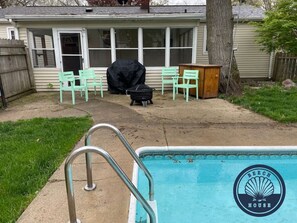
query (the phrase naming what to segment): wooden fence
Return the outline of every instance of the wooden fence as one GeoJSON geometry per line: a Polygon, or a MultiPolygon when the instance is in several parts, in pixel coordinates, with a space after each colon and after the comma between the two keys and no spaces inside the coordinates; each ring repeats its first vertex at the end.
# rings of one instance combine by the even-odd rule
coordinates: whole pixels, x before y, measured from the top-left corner
{"type": "Polygon", "coordinates": [[[10,40],[0,39],[0,89],[2,105],[5,107],[7,106],[7,102],[26,93],[33,92],[34,86],[33,74],[29,52],[25,45],[23,41],[17,40],[10,40]]]}
{"type": "Polygon", "coordinates": [[[278,81],[282,81],[286,79],[290,79],[296,81],[297,79],[297,56],[296,56],[289,54],[281,53],[277,53],[275,57],[275,61],[273,75],[273,80],[278,81]]]}

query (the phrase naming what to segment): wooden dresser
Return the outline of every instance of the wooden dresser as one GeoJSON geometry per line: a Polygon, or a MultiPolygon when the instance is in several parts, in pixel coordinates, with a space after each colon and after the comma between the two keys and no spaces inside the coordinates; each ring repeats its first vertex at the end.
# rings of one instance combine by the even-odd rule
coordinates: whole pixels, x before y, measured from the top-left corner
{"type": "MultiPolygon", "coordinates": [[[[199,91],[198,93],[200,98],[206,99],[207,98],[213,98],[218,96],[219,82],[220,78],[220,70],[221,66],[219,65],[215,65],[195,64],[179,64],[179,73],[181,77],[183,75],[183,71],[187,69],[190,70],[199,70],[199,91]]],[[[196,96],[196,94],[195,89],[190,89],[190,94],[196,96]]]]}

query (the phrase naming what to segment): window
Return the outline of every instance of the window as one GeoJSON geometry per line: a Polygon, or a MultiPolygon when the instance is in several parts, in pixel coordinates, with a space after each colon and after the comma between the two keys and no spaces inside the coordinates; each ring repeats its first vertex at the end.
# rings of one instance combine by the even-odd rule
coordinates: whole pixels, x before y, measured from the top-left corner
{"type": "Polygon", "coordinates": [[[90,66],[93,67],[106,67],[110,66],[111,62],[111,45],[110,30],[108,29],[89,29],[87,30],[88,38],[89,56],[90,60],[90,66]]]}
{"type": "Polygon", "coordinates": [[[90,67],[108,67],[114,60],[123,59],[138,60],[146,66],[150,67],[167,66],[177,66],[181,63],[191,63],[196,53],[194,38],[197,39],[194,34],[195,28],[136,28],[87,29],[88,43],[88,47],[90,67]]]}
{"type": "Polygon", "coordinates": [[[35,68],[52,67],[56,67],[53,41],[53,37],[52,30],[50,29],[29,29],[29,39],[32,52],[33,65],[35,68]]]}
{"type": "Polygon", "coordinates": [[[178,66],[178,64],[183,63],[191,63],[192,61],[193,35],[193,29],[191,28],[172,28],[170,31],[170,66],[178,66]]]}
{"type": "Polygon", "coordinates": [[[138,60],[138,30],[136,29],[117,29],[115,30],[116,50],[116,58],[119,59],[127,59],[138,60]]]}
{"type": "Polygon", "coordinates": [[[147,66],[164,66],[165,64],[165,29],[143,29],[143,51],[144,65],[147,66]]]}
{"type": "Polygon", "coordinates": [[[8,27],[7,30],[7,38],[10,39],[14,39],[12,40],[17,39],[16,36],[16,31],[14,27],[8,27]]]}

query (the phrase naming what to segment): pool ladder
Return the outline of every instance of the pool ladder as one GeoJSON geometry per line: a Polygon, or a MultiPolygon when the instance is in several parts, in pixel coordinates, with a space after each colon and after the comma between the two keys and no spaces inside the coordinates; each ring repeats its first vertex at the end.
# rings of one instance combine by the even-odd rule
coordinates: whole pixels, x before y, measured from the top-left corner
{"type": "Polygon", "coordinates": [[[152,176],[148,170],[133,149],[121,132],[115,127],[109,124],[102,123],[96,125],[89,129],[89,130],[85,136],[85,146],[77,149],[70,153],[66,160],[64,168],[65,174],[66,187],[69,211],[70,223],[78,223],[82,222],[76,217],[76,212],[74,194],[74,190],[72,180],[72,164],[75,159],[79,155],[84,153],[86,160],[87,180],[87,184],[84,189],[87,191],[95,190],[96,186],[93,182],[92,177],[92,166],[91,162],[92,154],[90,153],[96,153],[103,157],[106,160],[135,197],[140,203],[146,211],[149,217],[150,223],[157,223],[156,215],[154,211],[150,205],[145,199],[120,167],[112,157],[112,156],[100,147],[90,146],[91,136],[96,130],[103,128],[111,129],[118,137],[135,161],[144,172],[148,180],[149,184],[149,201],[154,201],[154,184],[152,176]]]}

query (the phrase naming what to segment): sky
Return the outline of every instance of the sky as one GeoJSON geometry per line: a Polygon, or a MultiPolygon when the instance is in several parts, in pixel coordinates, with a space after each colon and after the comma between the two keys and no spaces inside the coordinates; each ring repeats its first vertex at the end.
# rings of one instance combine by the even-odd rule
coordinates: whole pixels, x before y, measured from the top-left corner
{"type": "Polygon", "coordinates": [[[206,4],[206,0],[170,0],[167,2],[171,5],[199,5],[203,4],[204,5],[206,4]]]}

